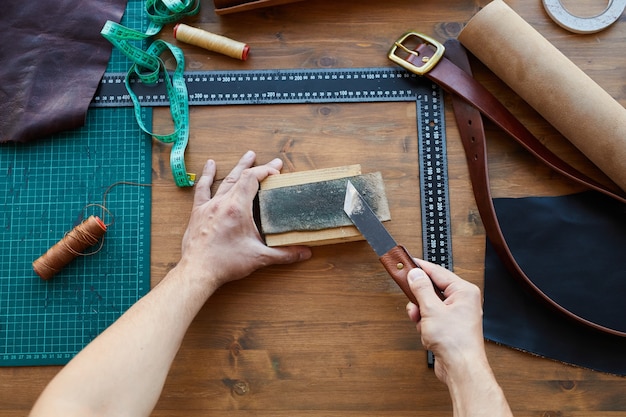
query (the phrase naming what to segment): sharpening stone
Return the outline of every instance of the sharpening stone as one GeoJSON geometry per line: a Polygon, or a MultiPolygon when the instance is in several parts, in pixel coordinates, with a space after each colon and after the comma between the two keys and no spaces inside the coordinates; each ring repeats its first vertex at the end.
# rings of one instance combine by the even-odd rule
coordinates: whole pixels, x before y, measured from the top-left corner
{"type": "Polygon", "coordinates": [[[378,172],[330,180],[313,182],[259,191],[259,199],[261,226],[263,234],[275,234],[296,231],[312,231],[330,229],[345,226],[352,226],[352,223],[343,210],[347,181],[350,180],[382,221],[390,220],[390,212],[386,197],[382,175],[378,172]]]}

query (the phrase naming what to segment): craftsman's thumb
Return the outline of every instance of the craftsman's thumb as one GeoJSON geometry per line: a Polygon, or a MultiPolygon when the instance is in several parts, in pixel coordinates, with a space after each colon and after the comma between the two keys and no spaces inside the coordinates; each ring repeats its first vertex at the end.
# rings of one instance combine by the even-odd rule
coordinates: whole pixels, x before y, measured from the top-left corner
{"type": "Polygon", "coordinates": [[[411,291],[415,296],[421,308],[426,304],[434,300],[438,299],[434,291],[432,282],[425,272],[419,268],[415,268],[410,270],[407,277],[411,291]]]}
{"type": "Polygon", "coordinates": [[[408,279],[410,284],[414,284],[416,285],[420,283],[420,281],[426,280],[430,280],[426,274],[421,268],[414,268],[409,271],[408,275],[408,279]]]}

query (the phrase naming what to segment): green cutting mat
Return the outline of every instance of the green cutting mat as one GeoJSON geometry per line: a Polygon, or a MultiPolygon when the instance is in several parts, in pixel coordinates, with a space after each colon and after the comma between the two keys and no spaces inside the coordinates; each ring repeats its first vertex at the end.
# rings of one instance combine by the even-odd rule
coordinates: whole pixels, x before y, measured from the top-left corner
{"type": "MultiPolygon", "coordinates": [[[[104,244],[98,253],[78,258],[49,281],[43,281],[32,270],[31,263],[89,214],[102,215],[99,208],[83,209],[89,203],[102,203],[103,194],[110,185],[120,181],[151,183],[151,138],[138,128],[132,108],[127,108],[89,109],[86,125],[81,129],[56,135],[31,144],[2,144],[0,152],[0,366],[53,365],[64,364],[150,289],[150,222],[151,188],[126,185],[115,186],[107,196],[107,207],[115,218],[106,233],[104,244]]],[[[142,0],[130,0],[122,24],[144,31],[146,24],[142,0]]],[[[118,51],[113,52],[108,71],[126,71],[130,64],[118,51]]],[[[145,120],[151,120],[151,109],[146,109],[145,120]]]]}

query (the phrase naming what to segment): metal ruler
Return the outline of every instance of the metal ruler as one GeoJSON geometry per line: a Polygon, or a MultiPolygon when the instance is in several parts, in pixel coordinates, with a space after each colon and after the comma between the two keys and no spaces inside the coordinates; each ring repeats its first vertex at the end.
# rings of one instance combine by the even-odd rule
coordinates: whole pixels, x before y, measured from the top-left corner
{"type": "MultiPolygon", "coordinates": [[[[283,104],[343,102],[383,102],[414,101],[418,95],[423,94],[431,88],[430,82],[402,69],[388,68],[349,68],[347,69],[285,69],[234,71],[185,72],[185,76],[189,97],[189,105],[283,104]]],[[[95,107],[110,107],[133,106],[124,84],[125,73],[106,73],[103,78],[91,105],[95,107]]],[[[133,82],[132,87],[143,106],[169,106],[164,84],[161,80],[153,85],[147,85],[137,81],[133,82]]]]}
{"type": "MultiPolygon", "coordinates": [[[[300,104],[309,103],[376,102],[416,102],[419,151],[421,212],[422,217],[423,259],[452,269],[452,261],[446,149],[443,96],[441,89],[428,80],[400,68],[376,68],[310,69],[285,69],[190,72],[185,73],[190,105],[300,104]]],[[[116,107],[133,105],[124,84],[125,73],[106,73],[91,105],[97,107],[116,107]]],[[[136,80],[133,85],[133,90],[141,103],[146,106],[165,106],[169,104],[163,82],[152,85],[145,85],[136,80]]]]}
{"type": "MultiPolygon", "coordinates": [[[[423,259],[452,270],[453,264],[452,252],[450,207],[447,162],[447,151],[445,129],[445,118],[443,94],[440,88],[433,88],[430,95],[424,95],[417,98],[417,107],[418,157],[419,163],[420,185],[421,218],[423,247],[423,259]]],[[[434,369],[435,357],[432,351],[427,351],[427,365],[434,369]]]]}

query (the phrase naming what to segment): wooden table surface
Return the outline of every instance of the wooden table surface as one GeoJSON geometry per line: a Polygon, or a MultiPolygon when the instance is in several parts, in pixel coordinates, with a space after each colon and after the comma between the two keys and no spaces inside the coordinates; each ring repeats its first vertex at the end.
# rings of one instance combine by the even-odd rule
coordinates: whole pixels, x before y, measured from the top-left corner
{"type": "MultiPolygon", "coordinates": [[[[426,356],[412,322],[405,315],[406,298],[390,279],[367,244],[360,242],[314,248],[313,259],[296,265],[270,267],[220,289],[195,320],[174,363],[154,416],[450,416],[452,411],[447,389],[426,366],[426,356]]],[[[199,173],[207,157],[216,160],[221,179],[247,149],[256,150],[260,164],[278,156],[284,160],[284,173],[360,163],[364,172],[382,171],[393,218],[387,225],[392,234],[415,255],[422,254],[415,103],[334,104],[200,107],[191,108],[191,137],[186,156],[188,170],[199,173]]],[[[405,31],[414,29],[443,40],[457,35],[462,26],[489,0],[359,0],[309,0],[299,3],[219,17],[214,14],[212,2],[203,2],[201,13],[185,22],[250,44],[250,58],[243,62],[184,45],[188,70],[367,67],[392,66],[385,54],[394,40],[405,31]]],[[[517,416],[626,416],[626,379],[585,370],[487,343],[489,360],[517,416]]],[[[508,4],[625,106],[626,17],[607,30],[593,35],[574,35],[551,22],[539,0],[507,0],[508,4]]],[[[454,265],[454,272],[482,287],[485,236],[473,198],[464,155],[449,104],[446,109],[454,265]]],[[[156,284],[179,259],[181,239],[191,206],[193,190],[174,187],[169,167],[169,146],[153,142],[152,283],[156,284]]],[[[579,190],[535,161],[494,127],[487,125],[493,196],[557,195],[579,190]]],[[[552,128],[478,62],[475,76],[496,94],[542,141],[579,167],[602,178],[600,173],[552,128]]],[[[59,367],[0,368],[0,416],[24,415],[59,367]]],[[[571,0],[566,3],[575,13],[592,15],[603,10],[607,1],[571,0]]],[[[155,132],[169,131],[168,112],[157,108],[154,118],[155,132]]],[[[170,26],[160,36],[173,42],[170,26]]]]}

